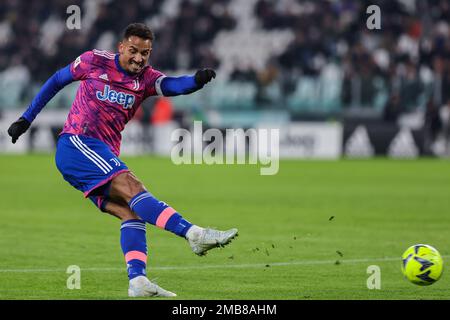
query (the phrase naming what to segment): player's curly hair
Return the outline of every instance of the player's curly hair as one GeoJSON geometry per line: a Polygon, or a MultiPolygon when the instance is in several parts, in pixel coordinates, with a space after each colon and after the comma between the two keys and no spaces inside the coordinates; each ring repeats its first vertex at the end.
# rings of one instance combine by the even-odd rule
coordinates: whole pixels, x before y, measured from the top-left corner
{"type": "Polygon", "coordinates": [[[136,36],[143,39],[148,39],[153,42],[154,38],[154,35],[152,31],[149,27],[142,23],[133,23],[128,25],[124,31],[123,36],[124,40],[130,37],[131,36],[136,36]]]}

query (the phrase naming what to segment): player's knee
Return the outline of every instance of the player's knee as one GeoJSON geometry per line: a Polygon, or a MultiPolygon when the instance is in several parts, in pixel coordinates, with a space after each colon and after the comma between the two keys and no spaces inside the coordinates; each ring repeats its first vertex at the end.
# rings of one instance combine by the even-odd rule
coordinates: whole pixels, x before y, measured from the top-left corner
{"type": "Polygon", "coordinates": [[[133,220],[137,220],[137,219],[141,220],[140,217],[139,217],[134,213],[130,211],[128,212],[124,212],[124,214],[119,217],[124,223],[124,221],[133,220]]]}
{"type": "Polygon", "coordinates": [[[111,186],[111,190],[110,194],[111,196],[120,198],[123,201],[127,203],[137,194],[146,190],[143,184],[137,178],[132,172],[126,172],[119,175],[113,179],[111,186]]]}
{"type": "Polygon", "coordinates": [[[106,212],[124,221],[135,219],[140,219],[135,213],[130,210],[128,206],[119,204],[111,201],[107,201],[105,206],[104,207],[104,212],[106,212]]]}

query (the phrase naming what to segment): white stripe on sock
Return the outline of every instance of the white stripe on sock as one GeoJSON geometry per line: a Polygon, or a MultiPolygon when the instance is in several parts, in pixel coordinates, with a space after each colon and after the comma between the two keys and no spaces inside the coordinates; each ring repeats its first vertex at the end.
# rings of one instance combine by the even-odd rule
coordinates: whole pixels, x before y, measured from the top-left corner
{"type": "Polygon", "coordinates": [[[145,224],[125,224],[121,226],[121,230],[123,228],[129,227],[130,228],[137,228],[146,230],[145,229],[145,224]]]}
{"type": "Polygon", "coordinates": [[[132,210],[133,208],[137,203],[146,198],[148,198],[152,197],[152,195],[148,193],[145,193],[139,196],[131,202],[130,207],[132,210]]]}
{"type": "Polygon", "coordinates": [[[146,229],[145,228],[131,227],[123,227],[125,228],[121,228],[121,230],[123,229],[130,228],[128,229],[140,230],[146,232],[146,229]]]}

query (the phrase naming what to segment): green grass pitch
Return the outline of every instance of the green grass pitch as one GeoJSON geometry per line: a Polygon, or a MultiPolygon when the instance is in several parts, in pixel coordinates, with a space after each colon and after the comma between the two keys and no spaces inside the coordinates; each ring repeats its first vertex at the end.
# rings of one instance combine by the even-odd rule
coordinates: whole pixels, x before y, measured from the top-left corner
{"type": "MultiPolygon", "coordinates": [[[[125,158],[125,161],[153,194],[173,206],[186,218],[194,223],[223,229],[233,227],[239,228],[240,236],[227,247],[210,251],[206,257],[198,257],[192,253],[186,241],[153,226],[146,227],[149,250],[148,275],[164,288],[176,292],[181,299],[450,299],[450,275],[445,265],[442,278],[432,286],[418,287],[406,281],[400,271],[400,256],[412,244],[425,243],[435,246],[444,256],[444,265],[450,258],[450,167],[448,161],[428,159],[410,160],[281,161],[279,174],[272,176],[260,176],[257,165],[173,165],[168,158],[143,157],[125,158]],[[369,275],[366,270],[372,264],[381,268],[381,290],[368,290],[366,283],[369,275]]],[[[52,155],[12,156],[1,155],[0,160],[0,299],[127,299],[127,278],[119,241],[120,220],[99,211],[77,191],[64,181],[57,170],[52,155]],[[69,275],[65,272],[70,264],[81,267],[81,289],[70,290],[65,286],[69,275]]]]}

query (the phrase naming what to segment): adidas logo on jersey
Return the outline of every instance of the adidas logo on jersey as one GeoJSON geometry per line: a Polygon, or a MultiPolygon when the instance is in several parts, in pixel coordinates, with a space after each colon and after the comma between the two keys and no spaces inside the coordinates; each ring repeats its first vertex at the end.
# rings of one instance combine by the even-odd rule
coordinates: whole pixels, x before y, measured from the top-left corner
{"type": "Polygon", "coordinates": [[[105,72],[104,74],[100,75],[99,78],[104,80],[109,81],[108,76],[105,72]]]}

